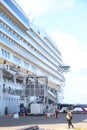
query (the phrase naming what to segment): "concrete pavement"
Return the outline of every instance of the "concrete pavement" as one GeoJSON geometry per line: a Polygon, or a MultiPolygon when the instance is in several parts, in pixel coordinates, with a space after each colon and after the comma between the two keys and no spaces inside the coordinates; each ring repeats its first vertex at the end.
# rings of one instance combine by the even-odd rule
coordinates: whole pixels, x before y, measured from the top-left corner
{"type": "MultiPolygon", "coordinates": [[[[39,125],[38,124],[39,128],[43,130],[43,129],[46,130],[67,130],[67,124],[60,124],[52,125],[54,124],[50,125],[52,124],[49,124],[45,125],[39,125]]],[[[20,126],[6,127],[0,127],[0,130],[20,130],[24,128],[27,128],[33,125],[27,125],[25,126],[20,126]]],[[[79,127],[83,128],[83,127],[85,128],[87,128],[87,124],[86,127],[84,127],[84,125],[84,123],[82,127],[82,125],[78,124],[80,125],[76,124],[74,124],[75,128],[81,128],[79,127]]],[[[72,128],[69,129],[74,130],[72,128]]],[[[86,129],[86,130],[87,130],[87,129],[86,129]]]]}
{"type": "MultiPolygon", "coordinates": [[[[39,126],[40,129],[49,130],[67,130],[67,122],[65,118],[65,114],[61,114],[57,120],[56,118],[52,116],[48,118],[47,118],[44,116],[37,116],[21,117],[17,118],[19,119],[15,119],[12,117],[0,117],[0,130],[19,130],[25,128],[27,128],[31,126],[37,126],[35,125],[39,126]]],[[[76,129],[77,128],[83,127],[81,128],[87,128],[87,114],[81,114],[79,115],[74,115],[73,117],[73,121],[72,121],[76,129]]]]}

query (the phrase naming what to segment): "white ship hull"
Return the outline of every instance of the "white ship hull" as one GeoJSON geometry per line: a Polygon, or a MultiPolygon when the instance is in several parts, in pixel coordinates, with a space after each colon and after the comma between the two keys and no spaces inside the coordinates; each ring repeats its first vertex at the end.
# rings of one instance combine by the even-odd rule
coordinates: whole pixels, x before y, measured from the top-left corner
{"type": "Polygon", "coordinates": [[[48,35],[39,28],[32,24],[24,13],[19,7],[15,1],[9,0],[9,2],[6,0],[2,0],[0,4],[1,8],[0,9],[0,19],[1,17],[0,24],[0,28],[1,32],[0,37],[0,114],[15,113],[19,112],[20,106],[23,103],[25,107],[29,104],[30,100],[30,96],[41,97],[43,97],[43,102],[46,106],[47,103],[52,103],[56,104],[60,102],[63,97],[63,94],[59,98],[59,93],[63,93],[62,92],[64,85],[64,78],[63,74],[58,71],[59,67],[62,63],[61,54],[56,45],[48,35]]]}

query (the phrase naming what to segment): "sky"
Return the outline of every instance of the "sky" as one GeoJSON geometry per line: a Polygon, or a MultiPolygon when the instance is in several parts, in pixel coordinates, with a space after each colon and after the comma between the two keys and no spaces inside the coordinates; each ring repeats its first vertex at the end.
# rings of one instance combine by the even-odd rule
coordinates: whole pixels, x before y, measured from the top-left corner
{"type": "Polygon", "coordinates": [[[87,105],[87,57],[86,59],[87,53],[87,0],[16,0],[16,1],[21,7],[27,15],[32,23],[33,23],[43,29],[47,32],[47,34],[53,38],[62,54],[63,63],[70,66],[71,67],[69,72],[65,74],[64,73],[65,78],[64,97],[63,102],[66,103],[86,103],[87,105]]]}

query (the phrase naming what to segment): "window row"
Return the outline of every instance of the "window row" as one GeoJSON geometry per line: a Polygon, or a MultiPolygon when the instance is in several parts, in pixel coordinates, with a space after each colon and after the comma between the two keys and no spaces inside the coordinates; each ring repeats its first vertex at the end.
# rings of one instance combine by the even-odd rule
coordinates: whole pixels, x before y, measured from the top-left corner
{"type": "Polygon", "coordinates": [[[1,49],[2,55],[7,58],[10,59],[10,55],[9,52],[5,51],[7,50],[1,49]]]}
{"type": "Polygon", "coordinates": [[[36,49],[36,48],[29,44],[30,43],[26,40],[14,30],[5,23],[2,21],[1,23],[0,21],[1,25],[2,25],[10,32],[20,40],[20,42],[22,42],[30,48],[36,52],[40,54],[36,49]]]}
{"type": "Polygon", "coordinates": [[[6,97],[8,96],[4,97],[6,96],[2,97],[0,95],[0,101],[11,101],[16,102],[20,102],[20,98],[12,97],[6,97]]]}
{"type": "MultiPolygon", "coordinates": [[[[12,38],[10,38],[10,37],[3,33],[1,35],[12,43],[17,49],[19,49],[20,51],[24,52],[27,56],[30,56],[30,54],[29,51],[25,48],[23,46],[16,42],[16,41],[13,40],[12,38]]],[[[18,64],[21,64],[21,60],[17,58],[14,58],[14,62],[18,64]]],[[[31,48],[28,49],[31,49],[32,51],[34,51],[34,52],[38,52],[37,49],[34,48],[32,45],[31,48]]],[[[40,54],[38,53],[37,57],[41,56],[41,58],[40,59],[42,59],[43,58],[43,55],[41,53],[40,54]]],[[[55,67],[55,65],[52,62],[49,64],[52,67],[53,66],[55,67]]],[[[46,57],[45,60],[43,60],[45,63],[47,63],[46,57]]],[[[16,37],[18,37],[18,34],[16,33],[16,37]]],[[[24,63],[24,67],[26,67],[24,63]]],[[[9,28],[9,27],[8,27],[9,28]]],[[[28,67],[28,66],[27,66],[28,67]]],[[[34,69],[33,70],[34,70],[34,69]]]]}
{"type": "MultiPolygon", "coordinates": [[[[10,27],[5,23],[2,21],[3,26],[6,28],[14,35],[23,43],[29,47],[29,49],[30,49],[36,53],[37,53],[37,56],[39,56],[43,58],[44,58],[42,54],[41,55],[41,51],[40,53],[36,48],[31,45],[30,44],[29,42],[22,37],[21,36],[20,34],[19,34],[10,27]]],[[[28,54],[27,50],[26,50],[20,45],[16,43],[11,39],[9,40],[14,43],[16,44],[14,45],[18,46],[16,47],[21,49],[19,50],[23,50],[26,54],[28,54]]],[[[28,34],[27,34],[29,38],[30,38],[28,34]]],[[[36,42],[35,42],[36,44],[38,43],[36,42]]],[[[32,32],[32,31],[31,30],[31,32],[32,32]]],[[[46,52],[45,51],[45,53],[46,53],[46,52]]],[[[52,52],[51,53],[52,55],[52,52]]],[[[46,54],[46,56],[47,56],[47,55],[46,54]]],[[[50,55],[49,54],[49,56],[50,56],[50,55]]],[[[46,58],[45,57],[45,59],[46,59],[46,58]]]]}
{"type": "MultiPolygon", "coordinates": [[[[4,49],[1,49],[1,55],[5,57],[6,58],[10,59],[10,53],[4,49]]],[[[13,55],[13,61],[17,64],[21,64],[21,59],[18,57],[13,55]]],[[[28,63],[24,61],[24,67],[29,68],[29,63],[28,63]]]]}

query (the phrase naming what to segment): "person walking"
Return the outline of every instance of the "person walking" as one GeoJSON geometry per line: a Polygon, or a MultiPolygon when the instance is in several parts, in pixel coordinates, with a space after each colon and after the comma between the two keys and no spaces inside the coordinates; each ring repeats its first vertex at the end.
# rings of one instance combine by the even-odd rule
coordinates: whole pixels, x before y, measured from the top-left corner
{"type": "Polygon", "coordinates": [[[67,121],[68,125],[68,129],[70,129],[70,125],[73,129],[74,127],[72,123],[72,112],[69,110],[68,109],[66,116],[67,121]]]}
{"type": "Polygon", "coordinates": [[[57,108],[55,111],[55,118],[59,118],[58,117],[59,112],[57,108]]]}

